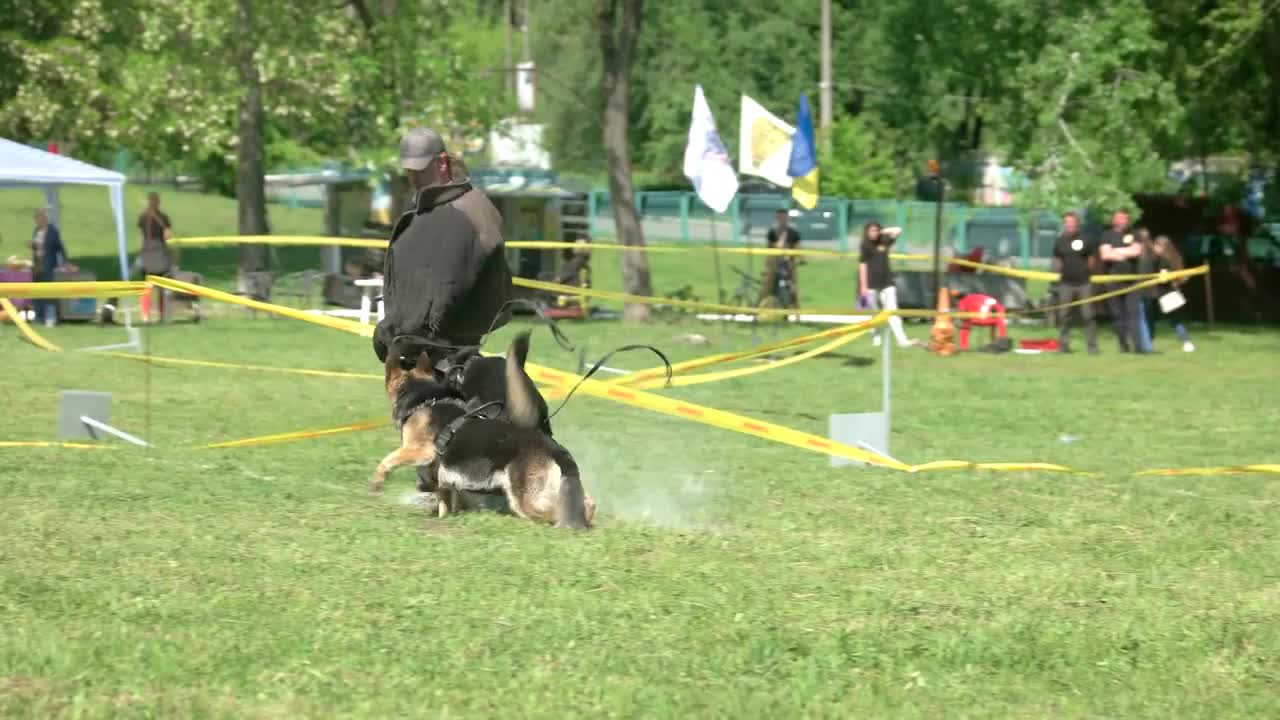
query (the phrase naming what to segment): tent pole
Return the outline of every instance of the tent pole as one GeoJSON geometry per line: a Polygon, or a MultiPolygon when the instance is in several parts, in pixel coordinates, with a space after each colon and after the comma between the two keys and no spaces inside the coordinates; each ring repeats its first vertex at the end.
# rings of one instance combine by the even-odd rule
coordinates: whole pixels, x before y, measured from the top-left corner
{"type": "Polygon", "coordinates": [[[121,280],[129,281],[129,268],[127,256],[127,239],[125,231],[124,216],[123,183],[109,186],[109,190],[114,217],[115,217],[119,258],[121,273],[121,280]]]}

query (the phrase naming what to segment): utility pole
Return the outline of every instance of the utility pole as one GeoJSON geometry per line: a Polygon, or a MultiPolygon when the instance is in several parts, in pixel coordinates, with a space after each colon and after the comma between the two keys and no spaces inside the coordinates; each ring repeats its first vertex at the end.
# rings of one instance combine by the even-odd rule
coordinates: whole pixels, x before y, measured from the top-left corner
{"type": "Polygon", "coordinates": [[[830,144],[830,129],[832,122],[832,88],[831,47],[831,0],[821,0],[821,31],[820,54],[820,129],[824,131],[822,135],[824,147],[830,144]]]}
{"type": "Polygon", "coordinates": [[[504,31],[504,70],[507,90],[510,96],[515,96],[516,76],[513,63],[511,30],[512,22],[512,0],[505,0],[504,7],[503,27],[504,31]]]}
{"type": "Polygon", "coordinates": [[[942,289],[941,248],[941,239],[943,227],[943,216],[945,201],[945,179],[940,168],[940,163],[936,160],[929,160],[929,170],[936,185],[937,197],[936,195],[933,261],[933,286],[935,303],[942,289]]]}
{"type": "Polygon", "coordinates": [[[529,27],[530,21],[529,0],[524,0],[523,9],[522,27],[523,33],[523,59],[526,63],[531,60],[530,48],[529,27]]]}

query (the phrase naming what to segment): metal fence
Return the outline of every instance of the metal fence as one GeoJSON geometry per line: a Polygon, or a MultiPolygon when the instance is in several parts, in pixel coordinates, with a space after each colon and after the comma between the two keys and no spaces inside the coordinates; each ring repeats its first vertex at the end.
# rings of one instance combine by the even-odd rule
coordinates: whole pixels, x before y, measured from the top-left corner
{"type": "MultiPolygon", "coordinates": [[[[784,194],[741,193],[723,215],[717,215],[699,201],[692,191],[637,192],[636,204],[641,216],[646,239],[655,242],[706,244],[714,241],[730,245],[761,244],[778,208],[791,208],[790,198],[784,194]]],[[[883,200],[857,200],[823,197],[813,210],[800,210],[793,214],[792,224],[800,231],[805,247],[856,250],[864,224],[872,220],[904,228],[899,247],[905,252],[932,252],[938,204],[930,202],[883,200]]],[[[982,246],[987,257],[1012,258],[1024,266],[1042,265],[1051,257],[1053,242],[1060,228],[1056,213],[1005,208],[974,207],[965,203],[951,202],[943,204],[942,244],[961,254],[982,246]]],[[[592,236],[607,237],[615,235],[609,192],[595,189],[588,197],[592,236]]]]}

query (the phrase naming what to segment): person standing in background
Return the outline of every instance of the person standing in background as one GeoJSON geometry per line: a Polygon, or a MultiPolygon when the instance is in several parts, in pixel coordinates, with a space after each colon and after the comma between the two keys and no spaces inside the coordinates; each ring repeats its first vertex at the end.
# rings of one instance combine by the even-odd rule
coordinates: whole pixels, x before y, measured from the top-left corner
{"type": "Polygon", "coordinates": [[[136,275],[140,272],[149,275],[164,275],[173,269],[167,243],[172,237],[170,217],[160,210],[160,198],[157,192],[149,192],[147,198],[147,207],[140,215],[137,222],[142,238],[142,246],[139,255],[135,258],[130,275],[136,275]]]}
{"type": "MultiPolygon", "coordinates": [[[[1138,351],[1144,353],[1152,353],[1152,341],[1149,324],[1153,309],[1150,305],[1154,298],[1154,288],[1149,287],[1135,292],[1138,297],[1138,318],[1136,338],[1138,351]]],[[[1145,228],[1138,228],[1135,233],[1135,238],[1141,249],[1141,253],[1136,260],[1136,272],[1141,275],[1150,275],[1156,273],[1156,259],[1150,232],[1145,228]]]]}
{"type": "MultiPolygon", "coordinates": [[[[1156,272],[1163,273],[1180,271],[1184,268],[1184,261],[1178,249],[1167,236],[1161,235],[1156,237],[1153,243],[1153,252],[1156,272]]],[[[1185,283],[1185,278],[1158,285],[1153,298],[1148,301],[1147,316],[1149,326],[1148,330],[1150,337],[1154,339],[1157,322],[1162,312],[1159,302],[1160,298],[1175,292],[1181,294],[1178,288],[1185,283]]],[[[1185,299],[1183,303],[1165,315],[1183,344],[1182,348],[1184,352],[1194,352],[1195,348],[1182,321],[1185,299]]]]}
{"type": "MultiPolygon", "coordinates": [[[[1136,260],[1141,255],[1142,249],[1130,227],[1130,217],[1127,209],[1118,209],[1113,213],[1111,226],[1102,234],[1099,244],[1099,253],[1108,275],[1119,275],[1134,274],[1136,267],[1136,260]]],[[[1113,319],[1114,329],[1122,352],[1143,351],[1138,341],[1139,333],[1137,328],[1139,297],[1132,291],[1108,299],[1108,309],[1113,319]]],[[[1113,283],[1115,291],[1126,288],[1130,283],[1113,283]]]]}
{"type": "Polygon", "coordinates": [[[1057,299],[1060,304],[1077,303],[1081,304],[1064,308],[1060,326],[1059,339],[1060,352],[1070,353],[1069,340],[1072,315],[1079,314],[1084,321],[1088,353],[1098,354],[1094,308],[1090,301],[1092,294],[1091,290],[1089,261],[1096,251],[1096,245],[1084,237],[1080,230],[1079,216],[1072,211],[1063,215],[1062,232],[1055,242],[1053,254],[1053,267],[1060,275],[1057,287],[1057,299]]]}
{"type": "MultiPolygon", "coordinates": [[[[797,270],[798,262],[797,256],[771,255],[766,259],[761,295],[762,303],[769,298],[776,298],[781,307],[799,307],[797,270]]],[[[793,250],[797,248],[801,240],[799,232],[789,224],[789,211],[781,208],[775,212],[775,224],[766,232],[766,244],[769,249],[780,249],[793,250]]]]}
{"type": "MultiPolygon", "coordinates": [[[[52,282],[56,271],[61,267],[70,264],[57,227],[49,221],[47,209],[39,208],[34,211],[34,229],[30,245],[33,255],[33,281],[38,282],[52,282]]],[[[49,299],[33,299],[33,307],[37,321],[42,320],[47,327],[56,326],[57,306],[56,301],[49,299]]]]}
{"type": "Polygon", "coordinates": [[[798,247],[801,238],[799,232],[793,227],[789,225],[789,212],[785,209],[778,209],[775,214],[775,224],[766,232],[766,241],[768,246],[774,246],[792,248],[798,247]]]}
{"type": "MultiPolygon", "coordinates": [[[[870,221],[864,227],[860,252],[859,275],[859,285],[862,304],[872,310],[897,310],[896,290],[890,265],[889,251],[902,231],[897,227],[883,228],[877,221],[870,221]]],[[[889,318],[888,323],[900,348],[918,344],[906,337],[900,316],[894,315],[889,318]]],[[[882,329],[877,329],[873,343],[878,346],[881,342],[882,329]]]]}

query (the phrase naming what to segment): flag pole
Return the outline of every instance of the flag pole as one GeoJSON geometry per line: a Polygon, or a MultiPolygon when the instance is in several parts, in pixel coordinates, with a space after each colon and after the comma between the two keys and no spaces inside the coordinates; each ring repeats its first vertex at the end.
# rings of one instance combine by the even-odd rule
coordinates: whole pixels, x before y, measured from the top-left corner
{"type": "Polygon", "coordinates": [[[713,250],[713,254],[715,275],[718,292],[718,303],[722,305],[725,304],[725,293],[722,281],[721,268],[717,233],[718,219],[713,212],[711,220],[711,239],[713,250]]]}

